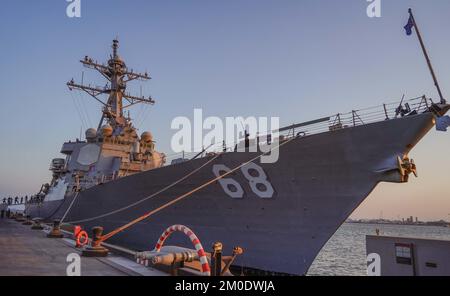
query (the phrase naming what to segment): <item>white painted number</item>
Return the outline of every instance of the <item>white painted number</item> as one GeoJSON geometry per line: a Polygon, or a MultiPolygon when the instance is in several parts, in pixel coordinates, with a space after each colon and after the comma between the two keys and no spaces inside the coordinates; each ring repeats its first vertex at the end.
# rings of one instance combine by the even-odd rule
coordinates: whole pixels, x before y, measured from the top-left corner
{"type": "MultiPolygon", "coordinates": [[[[267,180],[267,176],[263,169],[258,165],[254,163],[250,163],[240,168],[245,178],[249,181],[249,185],[251,189],[258,197],[263,198],[272,198],[274,193],[273,185],[267,180]]],[[[241,186],[238,182],[231,178],[223,178],[218,181],[226,194],[233,198],[242,198],[244,194],[244,191],[241,186]]],[[[217,164],[213,166],[213,172],[216,177],[218,177],[225,172],[229,172],[231,170],[223,164],[217,164]]]]}
{"type": "Polygon", "coordinates": [[[241,168],[244,175],[249,182],[249,184],[253,192],[261,198],[270,198],[273,196],[274,190],[271,184],[268,182],[267,177],[264,171],[261,167],[254,163],[249,163],[241,168]]]}
{"type": "MultiPolygon", "coordinates": [[[[231,178],[222,178],[218,180],[226,194],[233,198],[243,198],[244,191],[243,190],[241,186],[238,182],[231,178]]],[[[231,171],[228,167],[222,164],[217,164],[213,166],[213,172],[216,177],[218,177],[224,173],[231,171]]]]}

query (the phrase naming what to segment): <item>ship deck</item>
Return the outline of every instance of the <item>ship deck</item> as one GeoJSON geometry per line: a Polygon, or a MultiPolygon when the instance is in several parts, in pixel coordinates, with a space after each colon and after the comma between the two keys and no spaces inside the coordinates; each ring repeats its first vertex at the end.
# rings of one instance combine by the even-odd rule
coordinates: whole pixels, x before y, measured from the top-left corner
{"type": "MultiPolygon", "coordinates": [[[[0,276],[63,276],[68,275],[66,271],[70,263],[66,261],[69,254],[74,253],[80,254],[81,252],[74,247],[74,242],[68,238],[56,239],[47,238],[45,231],[35,230],[31,230],[30,226],[26,226],[12,219],[4,218],[0,220],[0,259],[1,265],[0,272],[0,276]]],[[[168,275],[160,271],[144,267],[127,258],[112,254],[105,258],[81,257],[81,276],[135,276],[168,275]]]]}

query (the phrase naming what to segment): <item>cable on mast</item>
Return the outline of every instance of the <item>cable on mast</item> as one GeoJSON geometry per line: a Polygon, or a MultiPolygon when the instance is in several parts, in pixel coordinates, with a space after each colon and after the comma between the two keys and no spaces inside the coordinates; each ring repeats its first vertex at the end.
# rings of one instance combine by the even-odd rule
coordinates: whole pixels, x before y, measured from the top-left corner
{"type": "MultiPolygon", "coordinates": [[[[100,64],[87,56],[80,61],[85,67],[96,70],[109,82],[102,88],[89,85],[84,85],[84,71],[82,78],[82,84],[75,83],[73,79],[66,84],[70,90],[76,89],[84,91],[103,105],[103,116],[100,125],[105,118],[113,127],[124,126],[129,123],[129,118],[125,117],[123,110],[137,104],[143,103],[148,104],[154,104],[155,102],[151,96],[146,97],[141,94],[140,96],[133,96],[125,91],[127,83],[133,80],[147,80],[151,79],[147,72],[141,74],[128,69],[124,62],[118,54],[119,41],[115,38],[112,44],[113,54],[106,64],[100,64]],[[101,95],[107,95],[108,99],[105,101],[101,99],[101,95]]],[[[90,120],[89,116],[86,112],[89,122],[90,120]]]]}
{"type": "Polygon", "coordinates": [[[71,91],[70,93],[71,97],[79,118],[83,128],[85,127],[85,124],[82,116],[78,106],[76,102],[76,100],[71,91]]]}

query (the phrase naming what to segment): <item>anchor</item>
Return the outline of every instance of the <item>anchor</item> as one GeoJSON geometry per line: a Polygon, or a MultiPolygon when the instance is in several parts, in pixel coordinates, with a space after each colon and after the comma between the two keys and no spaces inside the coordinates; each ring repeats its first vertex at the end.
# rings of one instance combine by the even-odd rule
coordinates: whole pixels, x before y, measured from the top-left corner
{"type": "Polygon", "coordinates": [[[398,169],[401,175],[402,180],[400,181],[404,182],[408,182],[409,176],[411,173],[416,177],[418,177],[417,169],[416,164],[415,164],[413,159],[410,159],[406,154],[404,157],[403,155],[403,159],[398,156],[397,155],[397,159],[398,169]]]}

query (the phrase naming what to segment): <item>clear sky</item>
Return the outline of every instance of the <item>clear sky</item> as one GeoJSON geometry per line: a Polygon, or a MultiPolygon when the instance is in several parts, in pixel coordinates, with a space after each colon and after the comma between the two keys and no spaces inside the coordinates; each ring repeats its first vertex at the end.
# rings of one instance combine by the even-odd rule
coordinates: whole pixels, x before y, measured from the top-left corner
{"type": "MultiPolygon", "coordinates": [[[[0,124],[0,196],[35,193],[43,183],[50,180],[49,164],[51,159],[59,156],[60,146],[64,141],[78,137],[82,126],[96,126],[100,116],[100,105],[86,95],[67,91],[66,82],[72,78],[81,80],[81,71],[85,71],[84,79],[103,85],[96,73],[85,70],[78,61],[87,54],[100,61],[107,60],[112,39],[118,36],[120,40],[120,54],[134,70],[148,70],[153,78],[149,83],[142,84],[143,91],[152,95],[157,101],[155,106],[130,110],[141,131],[150,129],[156,138],[158,150],[170,153],[171,119],[181,115],[192,117],[194,107],[202,107],[205,116],[279,116],[282,125],[397,100],[405,93],[408,98],[425,94],[437,98],[435,90],[415,35],[407,38],[403,29],[408,17],[407,8],[413,7],[445,96],[450,93],[450,0],[382,0],[382,18],[367,18],[365,0],[300,0],[154,1],[82,0],[82,18],[69,19],[65,12],[67,2],[63,0],[31,1],[2,1],[0,13],[0,87],[1,91],[0,124]]],[[[355,213],[353,217],[395,218],[413,215],[423,219],[448,219],[450,211],[450,156],[450,134],[433,131],[411,152],[419,168],[419,177],[408,184],[381,184],[355,213]]],[[[134,90],[139,93],[140,84],[136,83],[134,90]]]]}

